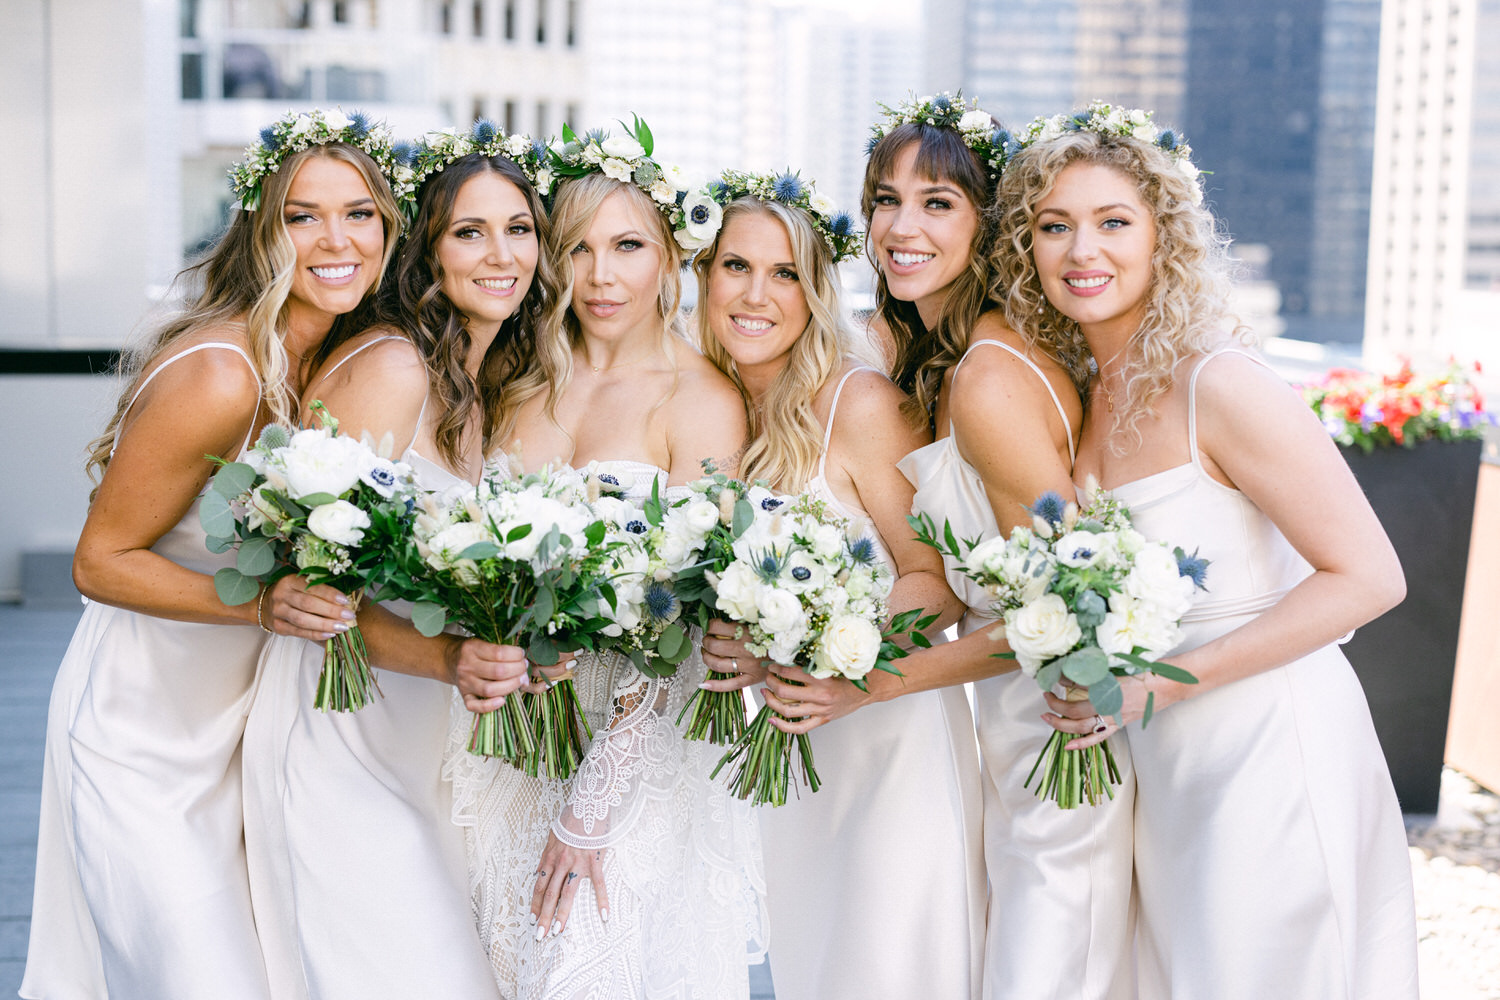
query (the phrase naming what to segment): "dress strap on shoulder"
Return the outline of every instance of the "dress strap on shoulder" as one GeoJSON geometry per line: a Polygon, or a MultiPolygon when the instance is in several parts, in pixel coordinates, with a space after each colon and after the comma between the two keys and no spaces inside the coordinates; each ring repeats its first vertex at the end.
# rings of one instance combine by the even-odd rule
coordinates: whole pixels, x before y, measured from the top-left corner
{"type": "Polygon", "coordinates": [[[843,396],[844,382],[849,381],[850,377],[860,372],[874,372],[874,368],[862,363],[861,366],[850,369],[843,373],[843,378],[838,379],[838,386],[834,391],[834,402],[828,404],[828,423],[823,424],[823,452],[817,456],[817,477],[822,478],[828,457],[828,445],[834,438],[834,417],[838,411],[838,397],[843,396]]]}
{"type": "MultiPolygon", "coordinates": [[[[249,355],[240,347],[231,343],[210,341],[191,346],[166,359],[157,365],[141,382],[132,395],[129,403],[121,415],[130,411],[141,394],[160,372],[176,361],[205,349],[221,349],[230,351],[240,356],[249,368],[256,380],[257,386],[261,385],[260,375],[249,355]]],[[[247,433],[241,452],[249,446],[251,432],[254,426],[254,418],[252,414],[252,424],[247,433]]],[[[111,447],[111,457],[115,451],[111,447]]]]}
{"type": "Polygon", "coordinates": [[[1264,367],[1269,367],[1264,360],[1245,350],[1233,347],[1226,347],[1214,351],[1199,359],[1195,364],[1190,375],[1188,419],[1189,443],[1190,455],[1194,464],[1199,464],[1199,454],[1196,421],[1196,388],[1200,372],[1212,360],[1226,354],[1238,354],[1247,358],[1264,367]]]}
{"type": "MultiPolygon", "coordinates": [[[[954,369],[955,373],[975,348],[985,345],[996,346],[1008,352],[1027,366],[1040,380],[1051,398],[1064,426],[1068,450],[1070,465],[1076,460],[1075,446],[1071,423],[1058,395],[1050,382],[1037,364],[1023,352],[1006,343],[991,339],[982,339],[971,343],[954,369]]],[[[950,417],[949,435],[952,436],[952,426],[950,417]]]]}
{"type": "Polygon", "coordinates": [[[408,342],[406,338],[399,335],[391,334],[375,337],[351,351],[337,362],[323,374],[318,382],[319,386],[346,363],[366,350],[380,343],[394,340],[408,342]]]}

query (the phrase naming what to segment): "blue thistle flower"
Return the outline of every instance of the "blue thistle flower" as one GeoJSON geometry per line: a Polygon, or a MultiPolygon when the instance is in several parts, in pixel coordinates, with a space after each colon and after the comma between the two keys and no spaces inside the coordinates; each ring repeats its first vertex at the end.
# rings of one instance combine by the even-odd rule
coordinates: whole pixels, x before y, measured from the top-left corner
{"type": "Polygon", "coordinates": [[[269,150],[273,152],[278,150],[281,146],[281,140],[277,135],[274,126],[268,126],[261,129],[259,135],[262,145],[269,150]]]}
{"type": "Polygon", "coordinates": [[[479,118],[473,124],[471,130],[471,138],[476,144],[483,145],[490,143],[495,139],[498,131],[495,123],[485,118],[479,118]]]}
{"type": "Polygon", "coordinates": [[[1174,131],[1170,129],[1165,129],[1158,137],[1156,141],[1156,145],[1165,151],[1171,152],[1177,148],[1179,144],[1179,140],[1174,131]]]}
{"type": "Polygon", "coordinates": [[[1012,134],[1006,129],[1002,127],[996,127],[992,133],[991,140],[991,144],[996,147],[1005,148],[1012,142],[1012,134]]]}
{"type": "Polygon", "coordinates": [[[659,621],[670,621],[676,617],[680,609],[680,601],[667,583],[655,580],[647,589],[645,595],[645,609],[650,617],[659,621]]]}
{"type": "Polygon", "coordinates": [[[1021,152],[1024,148],[1022,141],[1012,136],[1006,140],[1005,147],[1005,154],[1008,159],[1012,158],[1021,152]]]}
{"type": "Polygon", "coordinates": [[[853,219],[846,213],[840,212],[831,219],[829,224],[831,232],[837,237],[845,237],[850,235],[853,230],[853,219]]]}
{"type": "Polygon", "coordinates": [[[872,133],[868,138],[866,142],[865,153],[867,157],[873,153],[883,136],[872,133]]]}
{"type": "Polygon", "coordinates": [[[1209,563],[1208,559],[1199,557],[1196,548],[1192,555],[1188,555],[1181,547],[1176,547],[1174,551],[1180,576],[1190,578],[1198,589],[1207,590],[1205,583],[1206,571],[1209,563]]]}
{"type": "Polygon", "coordinates": [[[873,540],[867,536],[854,540],[849,546],[849,552],[852,559],[857,563],[863,565],[873,564],[876,557],[876,550],[873,540]]]}
{"type": "Polygon", "coordinates": [[[1035,503],[1026,509],[1035,516],[1040,517],[1054,526],[1062,523],[1066,507],[1065,501],[1059,494],[1053,491],[1047,491],[1039,497],[1035,503]]]}
{"type": "Polygon", "coordinates": [[[1065,128],[1070,131],[1077,131],[1087,126],[1092,117],[1092,112],[1088,110],[1075,111],[1064,124],[1065,128]]]}
{"type": "Polygon", "coordinates": [[[729,200],[730,190],[728,185],[721,179],[716,178],[708,183],[707,190],[711,197],[719,201],[725,201],[729,200]]]}
{"type": "Polygon", "coordinates": [[[607,135],[606,131],[601,128],[595,128],[586,131],[583,138],[586,143],[590,141],[598,143],[602,143],[607,135]]]}
{"type": "Polygon", "coordinates": [[[757,574],[764,583],[776,583],[780,575],[783,562],[773,550],[761,556],[758,564],[755,568],[757,574]]]}
{"type": "Polygon", "coordinates": [[[799,177],[794,174],[788,173],[776,177],[773,183],[773,190],[776,199],[783,202],[793,202],[804,195],[804,187],[799,177]]]}
{"type": "Polygon", "coordinates": [[[419,151],[419,147],[405,140],[394,142],[392,153],[397,164],[409,167],[414,167],[419,151]]]}
{"type": "Polygon", "coordinates": [[[370,118],[362,111],[354,111],[347,116],[350,122],[348,129],[356,140],[365,139],[371,130],[370,118]]]}
{"type": "Polygon", "coordinates": [[[545,160],[548,150],[546,143],[539,139],[533,141],[531,149],[532,156],[539,161],[545,160]]]}
{"type": "Polygon", "coordinates": [[[933,107],[936,111],[945,112],[951,109],[952,105],[951,99],[945,94],[939,94],[933,101],[933,107]]]}

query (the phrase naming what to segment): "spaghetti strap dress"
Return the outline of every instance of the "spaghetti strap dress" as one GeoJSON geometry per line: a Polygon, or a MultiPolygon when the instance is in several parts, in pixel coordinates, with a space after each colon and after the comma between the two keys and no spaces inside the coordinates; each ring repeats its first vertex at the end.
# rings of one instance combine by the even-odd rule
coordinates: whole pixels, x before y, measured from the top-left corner
{"type": "MultiPolygon", "coordinates": [[[[21,996],[35,1000],[158,1000],[172,996],[263,1000],[270,995],[252,917],[242,834],[240,742],[264,633],[256,628],[168,620],[89,600],[56,676],[49,707],[32,921],[21,996]]],[[[210,553],[197,515],[201,496],[152,547],[152,552],[205,575],[234,562],[234,553],[210,553]]],[[[205,341],[166,359],[145,378],[129,405],[163,369],[200,350],[229,350],[255,368],[241,347],[205,341]]]]}
{"type": "MultiPolygon", "coordinates": [[[[1111,741],[1123,779],[1111,801],[1067,811],[1039,798],[1023,784],[1052,731],[1040,718],[1048,709],[1034,680],[1015,670],[973,683],[973,702],[982,773],[984,850],[988,888],[988,911],[983,978],[984,1000],[1124,1000],[1133,996],[1130,971],[1132,930],[1131,863],[1134,782],[1126,740],[1111,741]]],[[[979,475],[959,453],[950,427],[947,435],[907,456],[899,466],[916,487],[914,510],[930,516],[940,526],[946,518],[959,538],[989,538],[999,530],[979,475]]],[[[959,626],[960,635],[995,625],[988,595],[945,556],[947,582],[970,608],[959,626]]],[[[1073,437],[1066,412],[1040,369],[1022,353],[999,341],[979,340],[970,345],[959,365],[979,348],[995,348],[1009,352],[1027,365],[1046,387],[1068,432],[1070,461],[1073,437]]]]}
{"type": "MultiPolygon", "coordinates": [[[[1139,996],[1144,1000],[1261,1000],[1274,996],[1342,1000],[1414,1000],[1417,996],[1416,937],[1411,871],[1402,817],[1360,684],[1337,644],[1330,644],[1294,662],[1234,682],[1157,712],[1148,727],[1128,727],[1136,778],[1135,856],[1138,914],[1139,996]]],[[[1221,353],[1200,360],[1191,375],[1188,429],[1191,461],[1111,490],[1128,505],[1138,531],[1209,558],[1208,586],[1184,620],[1183,650],[1198,647],[1252,620],[1313,572],[1269,518],[1242,493],[1213,479],[1200,464],[1194,392],[1200,370],[1221,353]]]]}
{"type": "MultiPolygon", "coordinates": [[[[279,634],[267,642],[245,736],[245,816],[253,902],[276,998],[387,1000],[434,997],[492,1000],[497,994],[470,910],[462,833],[449,819],[452,798],[442,774],[452,688],[432,679],[379,670],[380,697],[354,713],[320,712],[313,707],[324,644],[279,634]]],[[[400,459],[411,466],[420,488],[439,492],[463,481],[409,447],[400,459]]],[[[362,345],[339,364],[382,341],[403,338],[381,337],[362,345]]],[[[388,601],[386,609],[405,614],[406,605],[388,601]]]]}
{"type": "MultiPolygon", "coordinates": [[[[771,933],[771,966],[777,1000],[860,1000],[914,997],[961,1000],[978,997],[984,928],[984,886],[979,768],[968,701],[961,686],[910,694],[867,707],[814,730],[809,736],[823,783],[816,795],[804,792],[781,807],[760,809],[771,933]]],[[[866,513],[840,502],[826,483],[825,462],[840,398],[850,377],[869,368],[857,368],[840,379],[829,412],[817,475],[804,486],[874,540],[881,556],[895,572],[886,545],[866,513]]]]}

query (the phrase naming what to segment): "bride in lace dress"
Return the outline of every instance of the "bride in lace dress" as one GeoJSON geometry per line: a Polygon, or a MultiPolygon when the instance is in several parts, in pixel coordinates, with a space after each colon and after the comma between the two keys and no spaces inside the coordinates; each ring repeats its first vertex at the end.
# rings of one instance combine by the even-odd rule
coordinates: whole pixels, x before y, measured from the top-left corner
{"type": "MultiPolygon", "coordinates": [[[[475,914],[502,994],[520,1000],[660,997],[747,998],[747,965],[763,947],[758,842],[753,813],[708,778],[716,757],[712,747],[682,740],[674,720],[705,672],[700,659],[688,659],[668,680],[643,676],[621,657],[584,654],[572,666],[577,692],[595,736],[577,773],[567,781],[548,781],[466,752],[472,716],[455,704],[446,772],[454,787],[454,820],[464,827],[475,914]]],[[[598,464],[595,475],[612,477],[635,498],[698,478],[705,457],[732,471],[747,426],[736,389],[673,331],[680,297],[678,244],[668,217],[636,185],[593,173],[563,182],[557,193],[548,248],[565,290],[538,332],[535,365],[508,386],[501,400],[499,439],[514,472],[548,463],[598,464]]]]}

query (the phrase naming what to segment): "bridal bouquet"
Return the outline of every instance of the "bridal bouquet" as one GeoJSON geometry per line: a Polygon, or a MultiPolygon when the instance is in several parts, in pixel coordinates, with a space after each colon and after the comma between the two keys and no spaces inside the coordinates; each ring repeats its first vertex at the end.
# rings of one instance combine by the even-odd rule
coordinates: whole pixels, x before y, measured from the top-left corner
{"type": "MultiPolygon", "coordinates": [[[[1123,701],[1119,678],[1151,672],[1184,683],[1197,683],[1189,672],[1156,660],[1182,642],[1180,622],[1203,583],[1207,561],[1145,538],[1132,527],[1127,507],[1099,490],[1084,510],[1049,491],[1031,507],[1032,527],[1016,526],[1009,535],[961,545],[945,523],[942,540],[926,514],[908,519],[920,539],[956,561],[966,575],[989,590],[1011,652],[1023,671],[1046,692],[1067,679],[1069,700],[1089,700],[1100,713],[1119,719],[1123,701]]],[[[1074,736],[1054,730],[1024,786],[1042,773],[1036,794],[1065,809],[1111,797],[1120,777],[1108,740],[1081,750],[1064,749],[1074,736]]],[[[1151,719],[1154,695],[1147,700],[1143,725],[1151,719]]]]}
{"type": "MultiPolygon", "coordinates": [[[[338,434],[338,423],[319,402],[312,404],[322,426],[294,431],[279,425],[267,425],[244,462],[222,462],[199,506],[209,550],[220,553],[237,546],[236,564],[215,573],[215,588],[226,605],[237,605],[264,596],[262,587],[289,573],[298,573],[314,584],[327,583],[349,595],[356,610],[363,590],[380,578],[398,553],[417,491],[409,466],[390,460],[390,436],[379,446],[338,434]]],[[[314,704],[319,710],[352,711],[369,704],[379,692],[358,625],[327,640],[314,704]]]]}
{"type": "MultiPolygon", "coordinates": [[[[588,504],[583,476],[570,468],[530,473],[518,479],[489,478],[476,487],[465,484],[421,500],[402,570],[382,582],[397,596],[413,600],[412,622],[423,635],[437,635],[450,619],[483,641],[525,646],[529,660],[545,665],[558,663],[561,653],[594,646],[594,636],[609,624],[598,610],[609,602],[610,545],[605,544],[606,527],[588,504]]],[[[534,776],[563,780],[575,771],[592,736],[571,680],[565,677],[542,694],[508,698],[501,709],[477,715],[469,749],[474,754],[501,758],[534,776]]]]}
{"type": "MultiPolygon", "coordinates": [[[[870,537],[851,537],[851,525],[816,498],[805,495],[757,515],[730,547],[734,558],[717,576],[715,607],[746,627],[751,652],[803,668],[816,678],[842,676],[865,690],[864,677],[874,668],[900,675],[892,662],[907,654],[895,641],[903,637],[918,645],[928,645],[921,631],[936,619],[916,609],[897,615],[883,632],[892,578],[870,537]]],[[[806,784],[815,793],[820,785],[807,735],[789,735],[771,725],[772,709],[764,706],[741,737],[722,757],[712,774],[733,763],[730,788],[739,798],[778,806],[786,803],[795,752],[806,784]]]]}
{"type": "Polygon", "coordinates": [[[696,493],[668,504],[662,500],[657,482],[642,506],[634,504],[623,495],[634,484],[621,479],[629,473],[604,471],[592,465],[585,472],[593,507],[606,524],[606,541],[614,544],[610,557],[610,579],[615,603],[600,610],[611,622],[601,630],[598,647],[622,652],[645,675],[669,677],[693,649],[686,627],[696,619],[693,603],[684,601],[678,592],[677,579],[699,562],[709,534],[719,525],[719,508],[696,493]]]}

